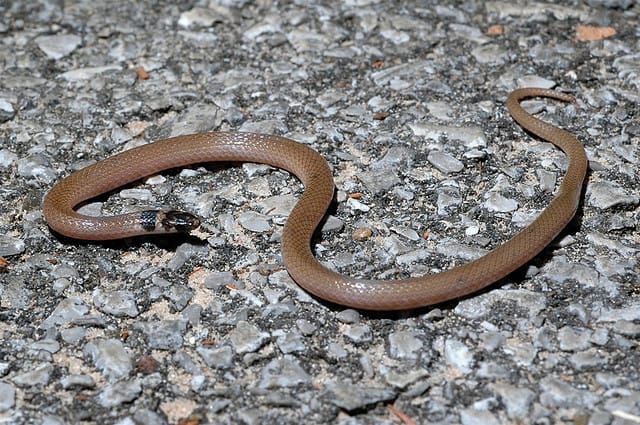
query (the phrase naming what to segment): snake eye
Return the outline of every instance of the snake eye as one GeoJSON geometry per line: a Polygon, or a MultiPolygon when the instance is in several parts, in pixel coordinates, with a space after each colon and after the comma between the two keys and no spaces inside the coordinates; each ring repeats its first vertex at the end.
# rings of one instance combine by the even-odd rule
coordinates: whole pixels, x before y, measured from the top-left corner
{"type": "Polygon", "coordinates": [[[200,224],[199,218],[189,213],[181,211],[170,211],[163,211],[164,216],[161,221],[162,227],[168,231],[188,232],[197,228],[200,224]]]}

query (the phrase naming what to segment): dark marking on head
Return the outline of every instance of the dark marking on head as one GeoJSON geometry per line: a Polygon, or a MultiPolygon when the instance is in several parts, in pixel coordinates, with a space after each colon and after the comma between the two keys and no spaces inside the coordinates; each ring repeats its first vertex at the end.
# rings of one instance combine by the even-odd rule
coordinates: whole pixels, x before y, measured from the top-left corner
{"type": "Polygon", "coordinates": [[[192,214],[181,211],[166,211],[162,213],[164,215],[161,221],[162,227],[167,231],[188,232],[197,228],[200,224],[200,220],[192,214]]]}

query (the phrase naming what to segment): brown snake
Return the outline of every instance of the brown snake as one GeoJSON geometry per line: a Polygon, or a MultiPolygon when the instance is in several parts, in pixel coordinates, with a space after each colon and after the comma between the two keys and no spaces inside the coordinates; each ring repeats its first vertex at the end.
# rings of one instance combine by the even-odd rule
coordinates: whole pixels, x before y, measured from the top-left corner
{"type": "Polygon", "coordinates": [[[513,91],[507,99],[507,108],[512,116],[523,128],[562,149],[569,158],[568,168],[555,198],[530,225],[479,259],[437,274],[398,280],[363,280],[342,275],[325,267],[315,258],[311,249],[312,236],[333,198],[334,184],[330,169],[322,156],[307,146],[279,136],[231,132],[217,132],[174,137],[129,150],[89,166],[72,174],[55,185],[45,198],[43,206],[44,217],[51,228],[62,234],[76,239],[105,240],[157,233],[167,233],[192,230],[201,223],[194,215],[178,211],[146,211],[108,217],[89,217],[78,213],[73,209],[85,201],[142,178],[167,169],[199,163],[216,161],[264,163],[290,171],[301,180],[305,188],[303,195],[289,215],[282,237],[282,257],[288,273],[300,286],[318,297],[338,304],[366,310],[403,310],[435,304],[475,292],[504,277],[528,262],[546,247],[570,221],[576,212],[587,167],[587,158],[583,147],[572,134],[533,117],[521,108],[520,99],[538,96],[573,102],[572,96],[545,89],[526,88],[513,91]]]}

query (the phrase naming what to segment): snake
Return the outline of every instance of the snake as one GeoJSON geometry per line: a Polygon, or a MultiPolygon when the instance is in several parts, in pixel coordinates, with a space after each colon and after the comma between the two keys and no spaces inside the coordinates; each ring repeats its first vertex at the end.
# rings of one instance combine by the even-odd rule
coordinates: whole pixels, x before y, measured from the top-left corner
{"type": "Polygon", "coordinates": [[[551,201],[529,225],[479,258],[438,273],[392,280],[381,280],[357,278],[341,274],[323,265],[314,255],[312,243],[315,232],[333,201],[335,188],[331,170],[323,156],[310,147],[287,138],[273,135],[238,132],[214,132],[183,135],[149,143],[101,160],[73,173],[56,183],[46,195],[43,202],[43,216],[49,227],[59,234],[78,240],[103,241],[144,235],[189,232],[200,226],[200,219],[195,215],[179,210],[147,210],[112,216],[87,216],[76,211],[77,207],[91,199],[164,170],[201,163],[222,162],[245,162],[262,163],[286,170],[297,177],[304,186],[303,193],[290,213],[284,226],[281,241],[282,260],[290,277],[300,286],[319,299],[355,309],[384,311],[407,310],[434,305],[470,295],[506,277],[529,262],[554,240],[573,218],[578,208],[588,164],[584,148],[573,134],[535,117],[523,109],[520,102],[526,98],[541,97],[569,103],[575,102],[574,96],[554,90],[528,87],[516,89],[507,96],[506,106],[511,116],[524,130],[556,146],[566,154],[568,161],[563,179],[551,201]]]}

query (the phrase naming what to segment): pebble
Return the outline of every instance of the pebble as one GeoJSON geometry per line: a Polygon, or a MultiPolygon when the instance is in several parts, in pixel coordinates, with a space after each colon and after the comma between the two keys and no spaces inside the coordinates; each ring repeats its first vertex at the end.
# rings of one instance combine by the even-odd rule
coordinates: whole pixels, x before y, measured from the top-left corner
{"type": "Polygon", "coordinates": [[[168,350],[180,348],[183,343],[183,337],[186,330],[186,320],[158,320],[160,321],[135,322],[133,328],[142,332],[145,334],[148,347],[163,350],[168,350]]]}
{"type": "Polygon", "coordinates": [[[212,348],[198,347],[196,350],[198,354],[202,357],[207,366],[217,369],[230,369],[233,365],[233,349],[229,346],[223,346],[216,348],[212,348]]]}
{"type": "Polygon", "coordinates": [[[21,239],[15,238],[5,235],[0,235],[0,256],[6,257],[23,253],[25,249],[25,242],[21,239]]]}
{"type": "Polygon", "coordinates": [[[140,381],[136,379],[131,380],[125,380],[113,383],[107,386],[98,394],[97,399],[98,404],[105,408],[111,408],[116,407],[125,403],[129,403],[138,398],[142,391],[142,387],[140,381]]]}
{"type": "MultiPolygon", "coordinates": [[[[388,169],[378,169],[380,170],[372,169],[374,170],[358,173],[358,177],[368,189],[368,190],[374,194],[380,194],[388,191],[393,187],[401,183],[401,182],[395,171],[388,169]]],[[[348,198],[347,201],[351,205],[361,205],[362,203],[352,198],[348,198]]]]}
{"type": "Polygon", "coordinates": [[[448,338],[444,344],[444,355],[447,362],[448,363],[456,368],[464,374],[470,373],[473,365],[473,355],[465,344],[458,340],[448,338]]]}
{"type": "Polygon", "coordinates": [[[304,352],[306,348],[304,341],[303,335],[295,331],[291,332],[283,331],[282,330],[274,332],[274,336],[276,336],[276,343],[280,351],[284,354],[289,354],[299,352],[304,352]]]}
{"type": "Polygon", "coordinates": [[[369,342],[373,340],[373,335],[370,327],[366,325],[355,325],[350,327],[343,332],[343,335],[351,341],[357,343],[369,342]]]}
{"type": "Polygon", "coordinates": [[[454,157],[444,152],[440,151],[433,151],[428,154],[427,160],[436,168],[443,173],[448,174],[460,172],[464,168],[464,164],[458,160],[454,157]]]}
{"type": "Polygon", "coordinates": [[[611,182],[594,182],[588,185],[588,205],[597,208],[604,210],[626,205],[637,205],[640,201],[640,197],[628,194],[625,189],[611,182]]]}
{"type": "Polygon", "coordinates": [[[85,388],[90,389],[95,387],[95,381],[91,376],[87,375],[67,375],[61,379],[62,388],[67,389],[74,389],[72,388],[81,389],[85,388]]]}
{"type": "Polygon", "coordinates": [[[500,194],[495,192],[490,192],[486,197],[483,203],[484,208],[491,212],[498,212],[503,213],[510,212],[514,211],[518,209],[519,205],[517,201],[513,199],[507,198],[500,194]]]}
{"type": "Polygon", "coordinates": [[[253,232],[261,233],[271,230],[271,225],[268,216],[254,212],[250,211],[241,213],[238,218],[238,223],[244,228],[253,232]]]}
{"type": "Polygon", "coordinates": [[[5,382],[0,382],[0,412],[5,412],[11,409],[15,406],[15,401],[16,391],[14,387],[10,384],[5,382]]]}
{"type": "Polygon", "coordinates": [[[454,312],[461,316],[471,320],[489,316],[495,309],[497,303],[512,301],[527,312],[530,318],[537,316],[547,305],[547,299],[545,295],[541,293],[525,290],[509,290],[495,289],[476,297],[464,299],[455,307],[454,312]]]}
{"type": "Polygon", "coordinates": [[[578,328],[576,327],[566,326],[558,330],[558,340],[560,349],[567,351],[574,351],[583,350],[589,348],[592,333],[590,330],[578,328]]]}
{"type": "Polygon", "coordinates": [[[409,126],[416,136],[422,136],[428,139],[438,141],[444,137],[453,140],[461,141],[466,148],[486,148],[487,142],[484,133],[480,127],[464,127],[446,126],[425,122],[409,123],[409,126]]]}
{"type": "Polygon", "coordinates": [[[22,177],[32,178],[41,180],[49,184],[53,183],[57,177],[50,167],[47,159],[41,155],[36,154],[17,160],[18,170],[18,174],[22,177]]]}
{"type": "Polygon", "coordinates": [[[460,412],[460,417],[462,425],[498,425],[501,423],[491,412],[484,410],[480,410],[472,408],[464,409],[460,412]]]}
{"type": "Polygon", "coordinates": [[[285,354],[285,358],[277,358],[270,361],[262,370],[260,376],[259,388],[268,389],[285,388],[294,387],[311,383],[311,378],[305,370],[301,367],[299,363],[285,354]]]}
{"type": "Polygon", "coordinates": [[[396,393],[392,390],[384,388],[356,385],[346,382],[337,381],[328,383],[325,388],[327,396],[331,402],[340,408],[350,412],[365,408],[376,403],[390,401],[396,397],[396,393]]]}
{"type": "Polygon", "coordinates": [[[360,241],[368,239],[372,236],[373,233],[371,229],[367,227],[358,227],[352,234],[352,238],[355,240],[360,241]]]}
{"type": "Polygon", "coordinates": [[[423,347],[423,342],[418,338],[414,332],[408,331],[399,331],[390,334],[388,338],[389,349],[389,353],[392,358],[403,360],[414,360],[418,358],[423,347]]]}
{"type": "Polygon", "coordinates": [[[208,250],[205,246],[188,243],[183,243],[177,247],[173,256],[167,264],[167,268],[174,271],[179,269],[184,266],[187,261],[193,257],[198,256],[203,256],[207,254],[208,250]]]}
{"type": "Polygon", "coordinates": [[[222,288],[229,286],[242,289],[243,287],[234,277],[233,273],[229,272],[213,272],[207,276],[204,281],[204,285],[208,288],[216,291],[222,288]]]}
{"type": "Polygon", "coordinates": [[[31,368],[28,372],[21,373],[13,376],[12,381],[16,385],[21,387],[40,386],[44,386],[48,384],[54,371],[54,366],[48,363],[44,363],[31,368]]]}
{"type": "Polygon", "coordinates": [[[111,382],[115,382],[122,378],[127,377],[133,368],[133,360],[131,356],[126,350],[124,345],[120,340],[112,339],[101,339],[86,344],[83,351],[85,355],[90,357],[95,365],[111,382]]]}
{"type": "Polygon", "coordinates": [[[345,309],[336,314],[335,318],[339,321],[346,324],[356,324],[360,322],[360,314],[357,310],[351,309],[345,309]]]}
{"type": "Polygon", "coordinates": [[[111,74],[122,69],[120,65],[106,65],[104,66],[92,67],[80,68],[68,71],[63,73],[59,75],[59,78],[63,79],[69,82],[76,82],[93,79],[97,77],[101,74],[111,74]]]}
{"type": "Polygon", "coordinates": [[[519,387],[503,382],[496,382],[491,387],[500,397],[501,402],[505,405],[508,417],[515,420],[527,418],[530,412],[532,404],[535,401],[536,395],[533,391],[528,388],[519,387]]]}
{"type": "Polygon", "coordinates": [[[574,408],[578,407],[585,408],[589,408],[598,402],[600,397],[592,392],[577,389],[565,382],[553,377],[546,377],[541,379],[540,384],[542,392],[540,395],[540,402],[547,406],[559,408],[574,408]]]}
{"type": "Polygon", "coordinates": [[[93,303],[98,309],[104,313],[118,317],[137,317],[139,313],[136,303],[135,296],[131,291],[121,290],[108,292],[99,288],[93,291],[93,303]]]}
{"type": "Polygon", "coordinates": [[[66,325],[84,316],[89,310],[88,306],[82,302],[79,298],[72,297],[70,298],[66,298],[60,301],[60,302],[46,320],[42,323],[41,327],[44,329],[57,325],[66,325]]]}
{"type": "Polygon", "coordinates": [[[368,212],[371,208],[364,203],[357,200],[353,198],[348,198],[346,203],[348,207],[355,211],[368,212]]]}
{"type": "Polygon", "coordinates": [[[186,308],[193,297],[193,290],[186,285],[171,285],[168,290],[164,294],[167,300],[171,301],[171,307],[178,311],[182,311],[186,308]]]}
{"type": "MultiPolygon", "coordinates": [[[[6,122],[14,118],[16,112],[14,106],[8,101],[6,99],[0,98],[0,123],[6,122]]],[[[1,149],[0,152],[0,166],[6,167],[17,159],[16,155],[5,149],[1,149]]]]}
{"type": "Polygon", "coordinates": [[[270,333],[262,332],[255,326],[245,321],[239,321],[236,325],[235,329],[230,332],[229,339],[236,353],[240,354],[257,351],[260,348],[270,339],[270,333]]]}
{"type": "Polygon", "coordinates": [[[218,20],[223,18],[217,15],[214,11],[208,8],[196,7],[182,13],[178,20],[178,25],[183,28],[200,27],[210,27],[218,20]]]}
{"type": "Polygon", "coordinates": [[[46,55],[50,59],[57,60],[69,55],[82,43],[82,39],[78,36],[74,34],[58,34],[56,35],[35,37],[35,42],[38,46],[46,55]]]}

